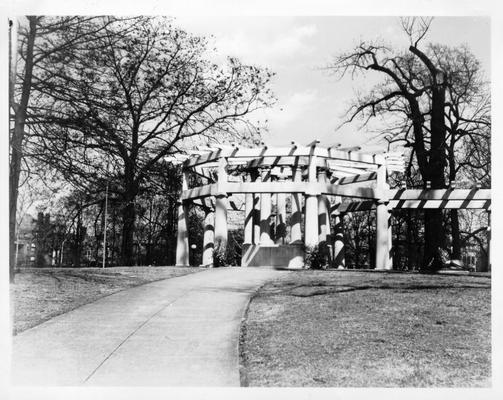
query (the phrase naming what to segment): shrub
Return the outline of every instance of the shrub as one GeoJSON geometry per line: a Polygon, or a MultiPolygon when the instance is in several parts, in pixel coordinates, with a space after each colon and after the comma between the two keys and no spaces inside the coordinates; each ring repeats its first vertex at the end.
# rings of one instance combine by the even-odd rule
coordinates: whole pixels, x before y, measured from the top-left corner
{"type": "Polygon", "coordinates": [[[312,246],[307,246],[304,248],[305,254],[305,263],[307,268],[314,269],[326,269],[329,264],[329,250],[328,246],[324,243],[318,245],[312,246]]]}
{"type": "Polygon", "coordinates": [[[214,248],[213,255],[213,266],[216,267],[220,267],[227,266],[227,252],[225,247],[223,247],[221,242],[217,241],[214,248]]]}

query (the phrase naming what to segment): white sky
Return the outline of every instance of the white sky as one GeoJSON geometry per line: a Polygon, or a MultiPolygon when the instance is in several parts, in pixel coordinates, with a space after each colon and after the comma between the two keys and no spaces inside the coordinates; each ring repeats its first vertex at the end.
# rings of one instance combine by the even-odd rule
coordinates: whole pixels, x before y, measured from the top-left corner
{"type": "MultiPolygon", "coordinates": [[[[350,77],[338,81],[321,70],[337,52],[348,51],[361,40],[379,39],[405,50],[408,46],[407,36],[402,32],[398,17],[354,17],[332,16],[313,17],[197,16],[176,17],[175,23],[191,33],[214,37],[213,42],[222,60],[226,55],[236,56],[243,62],[267,67],[277,74],[273,81],[272,88],[278,98],[278,104],[267,113],[270,132],[264,138],[265,142],[276,145],[289,144],[292,139],[304,144],[316,139],[327,145],[340,142],[344,145],[363,145],[372,137],[362,130],[358,131],[359,124],[345,125],[336,132],[336,127],[340,125],[350,102],[355,98],[355,90],[364,90],[380,78],[379,74],[369,75],[369,79],[359,78],[353,81],[350,77]]],[[[486,17],[436,17],[425,40],[450,45],[467,44],[490,76],[490,20],[486,17]]],[[[375,144],[367,144],[363,149],[372,150],[376,148],[375,144]]]]}

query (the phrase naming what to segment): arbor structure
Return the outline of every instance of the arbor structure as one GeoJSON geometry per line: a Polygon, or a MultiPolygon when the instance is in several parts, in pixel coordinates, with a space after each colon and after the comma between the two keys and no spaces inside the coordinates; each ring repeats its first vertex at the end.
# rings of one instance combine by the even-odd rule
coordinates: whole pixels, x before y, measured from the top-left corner
{"type": "MultiPolygon", "coordinates": [[[[476,188],[467,190],[447,189],[390,189],[387,180],[391,172],[403,171],[403,160],[399,154],[365,154],[349,149],[320,147],[316,141],[307,146],[247,148],[220,149],[188,158],[184,163],[183,191],[179,202],[177,252],[177,265],[189,265],[189,248],[187,225],[188,205],[192,203],[204,207],[206,214],[202,264],[208,266],[213,265],[213,252],[216,247],[220,251],[225,247],[227,239],[227,213],[230,195],[245,194],[244,248],[241,266],[287,266],[291,268],[304,267],[304,251],[325,244],[330,250],[330,256],[335,262],[336,267],[344,267],[342,231],[342,213],[376,209],[376,236],[375,269],[392,269],[391,219],[393,210],[410,208],[430,210],[479,208],[490,209],[490,190],[476,188]],[[274,236],[271,227],[284,225],[290,219],[290,243],[284,243],[285,236],[274,236]],[[205,185],[193,187],[189,186],[191,173],[205,178],[205,185]],[[276,196],[277,211],[273,221],[271,215],[271,197],[276,196]],[[285,196],[291,196],[291,216],[287,217],[285,196]],[[330,220],[335,217],[335,229],[332,234],[330,220]],[[357,201],[343,202],[340,198],[357,198],[357,201]],[[302,220],[304,225],[303,236],[301,226],[302,220]]],[[[285,229],[275,229],[282,235],[285,229]]]]}

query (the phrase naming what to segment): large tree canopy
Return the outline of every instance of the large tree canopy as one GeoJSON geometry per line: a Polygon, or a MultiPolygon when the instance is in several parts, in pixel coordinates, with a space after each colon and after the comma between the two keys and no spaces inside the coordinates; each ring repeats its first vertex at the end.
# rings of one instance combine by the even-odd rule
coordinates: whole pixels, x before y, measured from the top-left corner
{"type": "MultiPolygon", "coordinates": [[[[118,179],[120,183],[115,186],[123,202],[122,260],[125,265],[130,264],[135,224],[135,201],[144,181],[163,158],[189,145],[188,140],[197,139],[191,143],[209,143],[238,135],[247,140],[257,136],[259,127],[251,123],[247,116],[253,111],[267,106],[274,100],[267,86],[272,74],[268,71],[252,66],[242,65],[238,60],[230,58],[225,66],[217,65],[208,60],[209,50],[205,39],[191,35],[173,26],[168,18],[147,17],[127,18],[101,17],[86,21],[86,41],[64,51],[54,52],[38,63],[33,79],[33,98],[30,109],[32,136],[31,146],[38,156],[61,172],[65,179],[78,185],[108,181],[118,179]]],[[[41,39],[37,46],[43,47],[62,40],[71,31],[84,29],[78,24],[54,32],[41,39]]]]}
{"type": "MultiPolygon", "coordinates": [[[[402,19],[402,27],[410,42],[408,50],[400,51],[381,43],[362,42],[351,51],[338,56],[328,69],[338,74],[365,74],[371,70],[381,74],[384,79],[366,94],[359,97],[349,111],[349,121],[361,116],[365,124],[379,116],[385,121],[382,135],[392,142],[400,142],[411,148],[411,160],[408,170],[409,177],[413,176],[410,169],[416,166],[426,188],[428,181],[435,190],[446,187],[446,179],[454,181],[460,168],[474,166],[474,153],[479,156],[476,164],[487,169],[489,162],[487,139],[490,133],[489,99],[477,59],[464,47],[452,48],[441,45],[428,44],[423,47],[422,42],[430,26],[431,19],[402,19]],[[451,169],[447,175],[447,165],[451,169]],[[485,150],[485,157],[480,157],[485,150]]],[[[445,246],[446,242],[441,210],[426,210],[425,215],[425,266],[438,254],[437,248],[445,246]]]]}

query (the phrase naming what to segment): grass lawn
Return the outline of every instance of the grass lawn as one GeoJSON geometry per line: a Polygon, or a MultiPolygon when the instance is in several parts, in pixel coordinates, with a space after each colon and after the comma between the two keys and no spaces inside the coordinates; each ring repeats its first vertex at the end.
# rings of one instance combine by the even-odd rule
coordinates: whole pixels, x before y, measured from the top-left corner
{"type": "Polygon", "coordinates": [[[320,271],[306,270],[288,274],[262,287],[251,301],[241,333],[241,378],[243,386],[390,387],[487,387],[491,385],[491,282],[488,276],[429,275],[348,271],[320,271]]]}
{"type": "Polygon", "coordinates": [[[15,277],[15,283],[10,285],[11,305],[13,320],[13,330],[15,334],[41,323],[55,316],[96,300],[100,298],[127,288],[158,280],[180,276],[199,271],[202,269],[190,267],[113,267],[104,269],[98,268],[38,268],[22,269],[15,277]]]}

